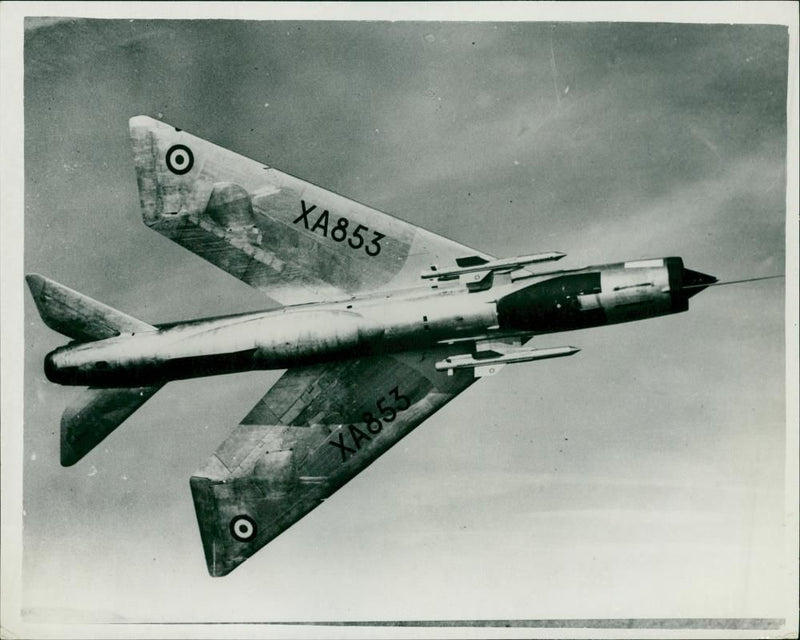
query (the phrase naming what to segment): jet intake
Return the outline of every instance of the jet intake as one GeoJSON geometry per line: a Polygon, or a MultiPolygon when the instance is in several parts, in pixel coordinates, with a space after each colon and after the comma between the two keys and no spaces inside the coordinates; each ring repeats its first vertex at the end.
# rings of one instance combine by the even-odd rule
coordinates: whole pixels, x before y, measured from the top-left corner
{"type": "Polygon", "coordinates": [[[717,278],[713,276],[700,272],[685,268],[681,258],[667,258],[665,262],[669,272],[669,286],[672,298],[672,305],[675,312],[688,310],[688,299],[699,293],[712,284],[717,283],[717,278]]]}
{"type": "Polygon", "coordinates": [[[716,277],[689,269],[684,268],[682,276],[682,290],[686,292],[686,297],[690,298],[718,281],[716,277]]]}

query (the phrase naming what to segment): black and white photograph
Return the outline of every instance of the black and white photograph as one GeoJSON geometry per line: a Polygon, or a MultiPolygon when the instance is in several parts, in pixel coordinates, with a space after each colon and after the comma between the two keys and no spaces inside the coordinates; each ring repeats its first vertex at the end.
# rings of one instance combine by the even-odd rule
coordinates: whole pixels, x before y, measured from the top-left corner
{"type": "Polygon", "coordinates": [[[791,3],[522,3],[209,3],[3,4],[2,375],[3,638],[141,637],[791,637],[798,629],[797,240],[797,7],[791,3]]]}

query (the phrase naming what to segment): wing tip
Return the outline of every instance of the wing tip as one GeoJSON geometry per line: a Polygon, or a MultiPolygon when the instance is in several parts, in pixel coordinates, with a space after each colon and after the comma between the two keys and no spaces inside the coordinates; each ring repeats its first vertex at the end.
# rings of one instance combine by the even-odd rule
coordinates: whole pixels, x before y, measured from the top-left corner
{"type": "Polygon", "coordinates": [[[231,543],[221,535],[220,516],[214,486],[221,483],[206,477],[194,475],[190,477],[190,487],[195,507],[196,515],[208,571],[210,577],[222,577],[227,575],[248,558],[250,554],[243,556],[233,551],[231,543]]]}
{"type": "Polygon", "coordinates": [[[48,281],[48,279],[40,274],[36,273],[30,273],[25,275],[25,280],[36,304],[38,309],[41,294],[48,281]]]}
{"type": "Polygon", "coordinates": [[[83,458],[86,452],[76,452],[71,448],[62,444],[60,455],[60,463],[62,467],[69,467],[73,466],[83,458]]]}
{"type": "Polygon", "coordinates": [[[128,122],[130,133],[135,136],[138,133],[145,133],[159,131],[167,131],[171,130],[177,132],[183,131],[181,129],[167,123],[162,120],[145,115],[137,115],[129,118],[128,122]]]}
{"type": "Polygon", "coordinates": [[[130,118],[128,122],[131,131],[138,129],[152,129],[161,126],[165,126],[164,123],[149,116],[143,115],[137,115],[130,118]]]}
{"type": "Polygon", "coordinates": [[[82,459],[92,448],[76,447],[75,444],[79,444],[80,440],[78,436],[78,412],[72,407],[67,407],[62,415],[60,428],[60,464],[64,467],[69,467],[74,465],[82,459]]]}

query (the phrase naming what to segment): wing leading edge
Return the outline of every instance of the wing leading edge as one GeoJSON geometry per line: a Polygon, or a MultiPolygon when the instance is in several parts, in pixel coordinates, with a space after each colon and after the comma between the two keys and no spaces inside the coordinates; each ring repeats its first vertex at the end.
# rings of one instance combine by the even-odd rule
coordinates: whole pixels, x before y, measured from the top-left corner
{"type": "Polygon", "coordinates": [[[301,518],[476,380],[471,372],[459,371],[451,376],[435,370],[434,362],[456,352],[459,347],[443,346],[429,351],[379,356],[288,370],[275,384],[192,478],[190,482],[209,572],[217,577],[228,573],[301,518]]]}

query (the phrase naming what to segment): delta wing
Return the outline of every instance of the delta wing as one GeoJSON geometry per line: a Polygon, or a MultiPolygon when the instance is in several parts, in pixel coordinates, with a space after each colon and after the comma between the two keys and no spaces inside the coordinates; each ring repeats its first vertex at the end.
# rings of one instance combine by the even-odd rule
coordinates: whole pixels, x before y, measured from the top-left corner
{"type": "Polygon", "coordinates": [[[442,346],[426,351],[377,356],[289,370],[265,395],[190,481],[209,572],[215,576],[225,575],[331,495],[475,380],[471,371],[456,371],[454,375],[436,371],[434,362],[464,349],[456,346],[442,346]]]}
{"type": "Polygon", "coordinates": [[[484,254],[218,146],[144,115],[131,118],[130,129],[143,216],[145,224],[284,305],[340,299],[352,295],[419,285],[421,272],[438,263],[452,263],[458,256],[484,254]]]}

